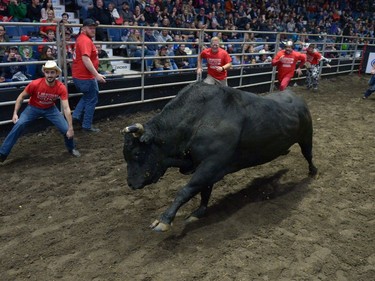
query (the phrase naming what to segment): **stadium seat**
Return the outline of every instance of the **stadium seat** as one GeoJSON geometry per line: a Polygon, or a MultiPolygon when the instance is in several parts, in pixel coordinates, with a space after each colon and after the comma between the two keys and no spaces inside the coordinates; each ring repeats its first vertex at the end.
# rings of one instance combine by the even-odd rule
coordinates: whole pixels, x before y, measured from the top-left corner
{"type": "Polygon", "coordinates": [[[39,28],[36,26],[19,26],[19,33],[20,35],[24,35],[33,36],[38,35],[39,31],[39,28]]]}
{"type": "Polygon", "coordinates": [[[121,29],[117,28],[108,28],[108,34],[111,39],[111,41],[119,42],[122,41],[121,38],[121,29]]]}
{"type": "Polygon", "coordinates": [[[14,38],[12,37],[20,36],[19,29],[17,26],[6,26],[6,33],[8,36],[14,38]]]}

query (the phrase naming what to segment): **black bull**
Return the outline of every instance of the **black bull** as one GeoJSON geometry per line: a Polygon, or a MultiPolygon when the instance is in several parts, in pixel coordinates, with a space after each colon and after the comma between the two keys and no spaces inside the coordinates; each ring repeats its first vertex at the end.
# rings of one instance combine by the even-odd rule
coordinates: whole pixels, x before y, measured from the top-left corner
{"type": "Polygon", "coordinates": [[[183,88],[175,98],[168,103],[160,113],[143,125],[137,124],[127,127],[121,132],[125,133],[123,153],[127,164],[128,184],[131,189],[139,189],[149,184],[157,182],[169,167],[179,167],[182,174],[194,172],[190,181],[180,190],[171,206],[150,226],[156,231],[167,231],[179,208],[197,194],[201,193],[201,202],[199,208],[190,215],[189,219],[200,218],[206,213],[207,207],[213,184],[222,179],[225,175],[245,168],[263,164],[288,153],[290,147],[295,143],[299,144],[303,155],[308,162],[310,175],[315,175],[317,170],[312,161],[312,139],[313,131],[311,117],[306,103],[290,91],[276,92],[263,97],[228,87],[215,86],[202,83],[196,83],[183,88]]]}

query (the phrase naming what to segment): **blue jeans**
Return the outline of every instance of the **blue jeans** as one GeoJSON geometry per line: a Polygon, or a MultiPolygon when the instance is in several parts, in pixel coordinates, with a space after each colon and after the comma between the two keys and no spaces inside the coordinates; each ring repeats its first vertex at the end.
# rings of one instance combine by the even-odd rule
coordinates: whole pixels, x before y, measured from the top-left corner
{"type": "Polygon", "coordinates": [[[82,92],[83,95],[73,112],[73,118],[82,121],[82,128],[87,129],[91,128],[95,110],[95,107],[98,101],[98,96],[99,90],[98,83],[96,79],[91,79],[85,80],[81,79],[73,78],[74,83],[78,91],[82,92]]]}
{"type": "Polygon", "coordinates": [[[373,74],[370,79],[368,83],[369,87],[366,91],[364,95],[365,97],[369,97],[375,90],[375,74],[373,74]]]}
{"type": "Polygon", "coordinates": [[[8,135],[5,139],[0,149],[0,153],[4,155],[8,156],[11,150],[26,127],[29,124],[33,121],[41,117],[45,118],[55,125],[63,136],[65,141],[65,145],[69,151],[74,150],[75,146],[73,138],[69,139],[67,138],[66,134],[68,130],[68,124],[58,109],[54,106],[47,109],[42,109],[29,105],[25,109],[21,114],[19,120],[17,121],[8,135]]]}

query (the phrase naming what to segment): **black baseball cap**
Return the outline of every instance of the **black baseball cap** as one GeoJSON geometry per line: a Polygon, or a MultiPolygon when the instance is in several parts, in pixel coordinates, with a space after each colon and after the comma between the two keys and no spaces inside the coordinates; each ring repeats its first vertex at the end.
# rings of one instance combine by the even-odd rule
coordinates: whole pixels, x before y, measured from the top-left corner
{"type": "Polygon", "coordinates": [[[89,18],[85,19],[83,22],[83,26],[96,26],[98,25],[93,19],[89,18]]]}

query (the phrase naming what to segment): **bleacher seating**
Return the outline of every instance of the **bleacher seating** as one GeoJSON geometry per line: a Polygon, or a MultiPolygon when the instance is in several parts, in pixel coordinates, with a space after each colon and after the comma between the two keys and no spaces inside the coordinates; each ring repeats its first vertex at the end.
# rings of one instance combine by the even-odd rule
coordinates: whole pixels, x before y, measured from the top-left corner
{"type": "Polygon", "coordinates": [[[36,26],[19,26],[19,34],[22,35],[34,36],[38,34],[39,32],[39,28],[36,26]]]}
{"type": "Polygon", "coordinates": [[[6,31],[7,35],[11,38],[19,36],[17,37],[21,36],[20,35],[18,26],[6,26],[6,31]]]}
{"type": "Polygon", "coordinates": [[[108,33],[109,37],[110,37],[110,41],[113,41],[118,42],[122,41],[121,38],[121,29],[117,28],[109,28],[107,29],[108,33]]]}

